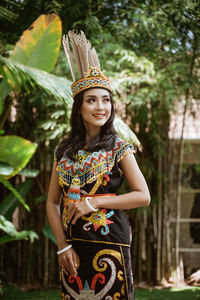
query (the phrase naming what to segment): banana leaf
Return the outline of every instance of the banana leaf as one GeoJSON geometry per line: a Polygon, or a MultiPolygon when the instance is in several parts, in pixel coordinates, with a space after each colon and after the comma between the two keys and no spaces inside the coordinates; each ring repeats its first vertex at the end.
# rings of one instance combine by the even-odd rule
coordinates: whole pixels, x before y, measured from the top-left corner
{"type": "Polygon", "coordinates": [[[10,58],[15,61],[27,66],[37,68],[47,72],[51,72],[56,63],[60,50],[62,30],[62,26],[60,18],[55,14],[51,14],[45,15],[43,14],[36,19],[28,29],[24,31],[20,39],[17,43],[10,58]]]}

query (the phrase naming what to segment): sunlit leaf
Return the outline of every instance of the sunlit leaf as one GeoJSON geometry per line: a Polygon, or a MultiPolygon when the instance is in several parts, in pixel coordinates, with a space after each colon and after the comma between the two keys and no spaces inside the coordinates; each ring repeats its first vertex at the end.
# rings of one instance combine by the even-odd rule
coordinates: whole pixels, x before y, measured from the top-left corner
{"type": "Polygon", "coordinates": [[[32,156],[35,152],[37,147],[37,144],[31,142],[20,137],[16,136],[0,136],[0,161],[6,163],[10,162],[8,163],[14,168],[13,173],[8,176],[11,177],[17,174],[28,162],[32,156]]]}
{"type": "Polygon", "coordinates": [[[7,233],[7,235],[1,236],[0,239],[0,244],[2,244],[13,241],[25,239],[30,239],[31,244],[34,240],[39,238],[37,234],[35,232],[27,230],[19,232],[16,229],[13,223],[7,220],[4,216],[0,215],[0,230],[1,230],[6,233],[7,233]]]}
{"type": "Polygon", "coordinates": [[[6,163],[0,162],[0,175],[8,176],[12,174],[14,170],[14,169],[10,164],[6,163]]]}
{"type": "Polygon", "coordinates": [[[65,111],[63,110],[59,110],[55,112],[54,111],[51,115],[51,118],[59,119],[61,116],[65,115],[65,111]]]}
{"type": "Polygon", "coordinates": [[[9,242],[13,242],[19,240],[26,240],[30,239],[30,242],[33,243],[34,241],[34,239],[39,239],[39,236],[35,232],[30,230],[26,230],[26,231],[17,232],[15,236],[11,237],[12,236],[7,235],[0,237],[0,244],[8,243],[9,242]]]}
{"type": "Polygon", "coordinates": [[[24,168],[17,174],[22,175],[26,177],[31,178],[37,177],[40,171],[35,169],[30,169],[24,168]]]}
{"type": "Polygon", "coordinates": [[[140,151],[142,150],[142,146],[136,135],[134,133],[119,117],[115,117],[114,124],[114,126],[118,133],[120,137],[129,143],[130,143],[137,147],[140,151]]]}
{"type": "Polygon", "coordinates": [[[0,230],[1,230],[10,235],[11,236],[15,236],[17,233],[17,231],[13,223],[9,221],[2,215],[0,215],[0,230]]]}
{"type": "Polygon", "coordinates": [[[33,23],[28,29],[24,31],[20,39],[17,43],[15,47],[11,56],[12,60],[14,60],[24,65],[37,68],[45,71],[50,72],[54,67],[57,60],[60,49],[62,29],[60,17],[55,14],[44,15],[43,14],[35,21],[33,23]]]}

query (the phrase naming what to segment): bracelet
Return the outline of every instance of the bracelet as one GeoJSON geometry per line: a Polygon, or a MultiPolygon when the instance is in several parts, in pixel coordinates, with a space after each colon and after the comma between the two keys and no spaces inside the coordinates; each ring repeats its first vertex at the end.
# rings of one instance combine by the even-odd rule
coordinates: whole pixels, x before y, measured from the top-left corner
{"type": "Polygon", "coordinates": [[[58,255],[65,252],[65,251],[69,250],[72,246],[71,244],[66,247],[58,251],[57,252],[58,255]]]}
{"type": "Polygon", "coordinates": [[[86,203],[89,208],[93,211],[97,211],[98,209],[99,208],[94,208],[89,202],[90,199],[93,199],[90,197],[86,197],[85,200],[86,203]]]}

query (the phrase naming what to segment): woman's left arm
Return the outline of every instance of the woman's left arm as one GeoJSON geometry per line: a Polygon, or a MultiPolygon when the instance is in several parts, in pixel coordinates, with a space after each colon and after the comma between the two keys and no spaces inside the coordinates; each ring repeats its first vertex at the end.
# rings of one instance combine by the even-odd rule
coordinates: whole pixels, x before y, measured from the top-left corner
{"type": "Polygon", "coordinates": [[[104,197],[95,197],[90,200],[91,205],[97,208],[123,209],[130,209],[142,206],[148,206],[150,202],[150,193],[143,175],[139,168],[139,167],[133,154],[130,153],[123,158],[119,163],[122,170],[128,182],[131,189],[131,192],[124,194],[116,196],[108,197],[104,198],[104,197]]]}
{"type": "MultiPolygon", "coordinates": [[[[139,168],[139,167],[133,154],[127,154],[120,162],[120,166],[131,188],[131,192],[124,194],[115,196],[105,197],[92,197],[89,201],[93,208],[99,208],[120,209],[130,209],[139,207],[144,206],[148,206],[150,202],[150,193],[143,175],[139,168]]],[[[91,210],[84,201],[78,202],[80,203],[75,203],[73,209],[73,213],[71,213],[72,207],[69,212],[71,215],[68,220],[69,223],[72,219],[72,224],[75,224],[79,217],[88,213],[92,211],[91,210]]]]}

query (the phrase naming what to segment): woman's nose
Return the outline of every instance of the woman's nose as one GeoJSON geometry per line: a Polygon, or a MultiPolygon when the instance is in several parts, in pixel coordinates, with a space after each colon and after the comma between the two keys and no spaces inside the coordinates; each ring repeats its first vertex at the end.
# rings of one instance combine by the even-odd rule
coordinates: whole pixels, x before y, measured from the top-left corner
{"type": "Polygon", "coordinates": [[[103,109],[103,103],[100,99],[98,102],[97,100],[97,108],[99,109],[103,109]]]}

